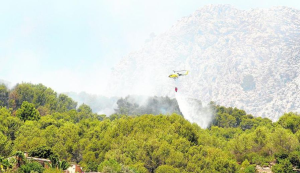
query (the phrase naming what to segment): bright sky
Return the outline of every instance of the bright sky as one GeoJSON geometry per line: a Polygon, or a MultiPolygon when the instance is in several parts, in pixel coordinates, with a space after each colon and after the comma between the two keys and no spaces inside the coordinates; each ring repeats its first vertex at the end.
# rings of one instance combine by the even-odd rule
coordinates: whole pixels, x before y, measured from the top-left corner
{"type": "Polygon", "coordinates": [[[111,69],[119,60],[130,52],[138,50],[149,37],[152,32],[158,35],[166,31],[181,18],[190,14],[208,4],[230,4],[239,9],[264,8],[275,6],[286,6],[300,9],[300,2],[295,0],[177,0],[87,0],[7,0],[0,3],[0,79],[8,81],[13,85],[23,82],[41,83],[59,92],[72,91],[78,92],[82,91],[98,94],[105,93],[104,87],[111,69]]]}

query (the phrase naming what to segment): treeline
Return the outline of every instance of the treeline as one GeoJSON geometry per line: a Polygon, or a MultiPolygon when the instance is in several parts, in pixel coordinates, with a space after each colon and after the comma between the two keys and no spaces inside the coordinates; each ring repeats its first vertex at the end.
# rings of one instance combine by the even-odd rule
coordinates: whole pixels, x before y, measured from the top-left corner
{"type": "Polygon", "coordinates": [[[131,96],[126,96],[128,97],[118,99],[117,103],[118,107],[119,108],[115,109],[116,114],[127,115],[135,115],[152,114],[156,115],[159,114],[170,114],[175,113],[181,115],[182,115],[181,110],[180,112],[179,106],[176,99],[174,98],[172,99],[167,96],[165,97],[156,97],[158,96],[151,97],[131,96]]]}
{"type": "MultiPolygon", "coordinates": [[[[118,97],[108,97],[100,95],[91,94],[84,92],[77,93],[73,92],[66,92],[68,93],[64,93],[67,95],[77,102],[79,105],[83,103],[89,105],[93,111],[94,112],[96,113],[103,112],[108,108],[113,108],[114,104],[116,103],[118,99],[121,99],[118,97]]],[[[111,112],[110,110],[109,112],[111,112]]]]}
{"type": "MultiPolygon", "coordinates": [[[[234,155],[237,162],[240,163],[242,172],[255,172],[255,165],[268,166],[272,166],[272,171],[276,173],[279,172],[296,172],[293,170],[300,167],[300,147],[299,143],[300,139],[300,118],[299,114],[290,112],[291,113],[286,113],[280,117],[279,121],[273,123],[269,118],[254,117],[249,114],[247,115],[245,111],[230,107],[228,108],[221,106],[216,106],[216,116],[208,130],[214,139],[216,137],[225,143],[224,148],[234,155]]],[[[222,144],[217,142],[217,145],[224,145],[222,144]]]]}
{"type": "MultiPolygon", "coordinates": [[[[255,117],[237,108],[228,108],[211,103],[210,106],[214,109],[215,117],[208,129],[203,129],[196,124],[192,124],[179,114],[163,115],[154,115],[150,114],[127,116],[129,115],[121,115],[129,112],[120,112],[109,117],[93,113],[90,107],[84,104],[78,107],[60,109],[58,96],[53,100],[58,100],[56,106],[51,109],[47,106],[49,102],[42,104],[34,99],[30,100],[24,99],[22,103],[14,101],[10,96],[15,88],[8,92],[8,103],[0,108],[0,157],[0,163],[6,172],[13,166],[4,166],[8,162],[5,158],[14,155],[19,151],[28,151],[33,155],[44,157],[56,156],[60,161],[77,162],[87,171],[116,172],[138,172],[142,173],[153,172],[157,173],[172,172],[255,172],[255,165],[267,166],[276,163],[272,168],[273,172],[293,172],[293,169],[300,166],[300,125],[300,116],[295,113],[288,113],[283,115],[277,123],[265,118],[255,117]],[[45,107],[49,112],[43,116],[40,107],[45,107]],[[11,107],[10,102],[20,103],[18,108],[11,107]]],[[[18,92],[18,100],[24,98],[22,94],[28,92],[18,92]]],[[[38,85],[26,84],[30,86],[34,88],[38,85]]],[[[132,101],[123,99],[124,103],[132,101]]],[[[40,96],[47,97],[45,93],[40,96]]],[[[33,94],[32,98],[38,98],[33,94]]]]}
{"type": "Polygon", "coordinates": [[[84,92],[78,93],[70,92],[66,94],[75,100],[80,103],[84,103],[88,105],[92,108],[93,112],[102,112],[108,108],[111,108],[111,111],[105,111],[111,114],[115,113],[119,114],[130,115],[155,114],[167,114],[176,113],[182,115],[181,113],[176,99],[167,97],[148,96],[144,96],[130,95],[123,98],[117,97],[107,97],[99,95],[92,95],[84,92]],[[116,103],[118,108],[113,109],[116,103]]]}
{"type": "Polygon", "coordinates": [[[64,94],[58,94],[50,88],[47,87],[41,84],[36,85],[28,83],[23,83],[21,84],[17,84],[11,91],[3,84],[0,85],[0,106],[10,108],[15,111],[20,108],[23,102],[26,101],[34,104],[35,108],[37,108],[42,115],[49,114],[55,112],[65,112],[69,110],[76,109],[77,103],[71,99],[71,98],[64,94]]]}
{"type": "MultiPolygon", "coordinates": [[[[71,98],[65,94],[58,94],[50,88],[40,84],[35,85],[30,83],[21,83],[23,84],[18,84],[10,91],[4,84],[0,84],[0,106],[4,107],[11,108],[14,112],[21,107],[21,104],[25,101],[29,102],[34,104],[35,108],[39,111],[42,116],[56,112],[65,112],[77,108],[77,103],[71,98]]],[[[73,93],[66,93],[69,95],[80,100],[84,102],[81,104],[87,105],[91,108],[90,104],[95,108],[94,112],[98,112],[107,107],[113,107],[113,102],[117,102],[117,108],[114,110],[116,114],[129,115],[156,114],[167,114],[176,113],[182,115],[179,108],[177,101],[168,97],[161,97],[153,96],[155,97],[137,96],[128,96],[124,98],[120,98],[114,97],[110,99],[103,96],[98,96],[98,97],[84,93],[77,94],[73,93]],[[95,103],[102,103],[102,106],[96,106],[95,103]],[[106,104],[103,102],[108,102],[106,104]]]]}

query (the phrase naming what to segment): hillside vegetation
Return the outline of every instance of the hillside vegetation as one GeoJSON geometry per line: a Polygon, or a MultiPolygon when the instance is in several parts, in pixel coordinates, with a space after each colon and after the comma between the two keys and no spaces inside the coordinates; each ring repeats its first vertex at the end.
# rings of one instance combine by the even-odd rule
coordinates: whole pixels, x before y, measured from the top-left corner
{"type": "Polygon", "coordinates": [[[143,173],[152,172],[158,173],[175,172],[255,172],[255,165],[268,165],[276,160],[276,165],[271,168],[275,173],[283,170],[292,172],[294,167],[300,167],[300,147],[299,143],[300,137],[300,116],[296,113],[286,113],[276,123],[266,118],[255,117],[240,109],[215,105],[212,101],[210,106],[216,114],[213,121],[208,129],[203,129],[196,124],[191,124],[181,115],[176,114],[158,115],[147,114],[139,115],[131,115],[127,112],[118,112],[110,116],[94,114],[88,105],[83,104],[77,107],[77,103],[63,93],[59,95],[50,88],[46,87],[41,84],[37,85],[22,83],[10,90],[4,85],[0,85],[0,163],[5,171],[12,169],[5,158],[15,155],[20,151],[27,151],[32,155],[46,158],[55,155],[61,160],[79,163],[87,171],[116,172],[139,172],[143,173]]]}

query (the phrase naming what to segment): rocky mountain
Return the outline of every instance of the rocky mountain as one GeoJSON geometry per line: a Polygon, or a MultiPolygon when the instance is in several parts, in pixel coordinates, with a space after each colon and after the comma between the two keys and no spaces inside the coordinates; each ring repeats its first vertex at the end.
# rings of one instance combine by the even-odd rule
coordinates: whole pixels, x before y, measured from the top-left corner
{"type": "Polygon", "coordinates": [[[110,95],[124,96],[129,94],[175,96],[174,86],[178,86],[180,94],[188,98],[195,98],[205,102],[214,101],[218,104],[237,107],[245,110],[255,116],[267,117],[276,120],[285,112],[294,111],[300,111],[300,23],[300,10],[284,7],[275,7],[268,9],[239,10],[229,5],[209,5],[198,10],[191,15],[180,20],[166,32],[153,38],[146,43],[142,49],[134,52],[123,58],[121,62],[116,66],[112,72],[109,84],[110,95]],[[189,70],[191,74],[176,81],[167,77],[174,70],[184,70],[189,70]]]}

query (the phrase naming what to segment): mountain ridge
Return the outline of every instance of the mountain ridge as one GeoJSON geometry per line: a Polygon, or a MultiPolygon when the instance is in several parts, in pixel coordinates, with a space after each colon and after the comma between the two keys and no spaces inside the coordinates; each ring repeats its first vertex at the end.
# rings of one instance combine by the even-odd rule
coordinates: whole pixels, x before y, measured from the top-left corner
{"type": "Polygon", "coordinates": [[[204,102],[214,101],[221,105],[239,107],[256,116],[267,117],[275,121],[285,112],[294,111],[300,111],[299,98],[300,94],[298,87],[300,80],[299,59],[300,51],[300,11],[292,8],[284,7],[275,7],[268,9],[239,10],[229,5],[209,5],[198,10],[191,15],[180,20],[164,33],[155,37],[146,43],[142,49],[131,53],[120,61],[112,72],[109,88],[112,94],[123,95],[133,94],[164,95],[175,97],[174,86],[178,86],[180,92],[191,98],[196,98],[204,102]],[[190,75],[175,82],[166,77],[175,69],[185,69],[190,70],[190,75]]]}

